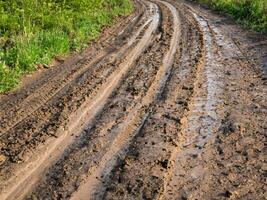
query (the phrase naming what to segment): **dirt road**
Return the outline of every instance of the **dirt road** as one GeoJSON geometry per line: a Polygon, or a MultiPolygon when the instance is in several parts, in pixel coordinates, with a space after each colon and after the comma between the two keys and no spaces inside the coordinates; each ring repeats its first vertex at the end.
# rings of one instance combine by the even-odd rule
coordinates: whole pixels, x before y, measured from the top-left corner
{"type": "Polygon", "coordinates": [[[266,199],[266,189],[267,166],[266,160],[267,100],[266,74],[267,70],[267,37],[245,30],[226,17],[221,16],[188,1],[176,0],[155,1],[135,0],[136,12],[128,17],[121,17],[114,26],[104,30],[100,40],[92,44],[81,54],[75,54],[60,64],[35,75],[18,90],[0,98],[0,199],[86,199],[123,199],[127,200],[146,199],[182,200],[205,199],[266,199]]]}

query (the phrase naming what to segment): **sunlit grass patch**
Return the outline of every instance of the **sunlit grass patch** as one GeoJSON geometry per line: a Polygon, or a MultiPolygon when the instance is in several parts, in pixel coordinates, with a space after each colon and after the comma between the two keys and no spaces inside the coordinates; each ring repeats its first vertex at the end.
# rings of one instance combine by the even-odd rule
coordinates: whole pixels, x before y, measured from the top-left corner
{"type": "Polygon", "coordinates": [[[217,10],[222,11],[231,15],[239,22],[259,32],[266,33],[267,33],[267,0],[195,0],[197,1],[206,3],[210,5],[217,10]]]}
{"type": "Polygon", "coordinates": [[[123,15],[127,15],[133,11],[133,3],[129,0],[69,0],[55,1],[45,0],[41,1],[25,0],[18,0],[10,1],[0,0],[0,92],[5,92],[15,87],[19,82],[22,75],[32,71],[36,70],[36,66],[49,63],[55,56],[62,55],[74,50],[80,50],[86,47],[89,41],[97,38],[99,35],[103,26],[111,24],[114,18],[123,15]]]}

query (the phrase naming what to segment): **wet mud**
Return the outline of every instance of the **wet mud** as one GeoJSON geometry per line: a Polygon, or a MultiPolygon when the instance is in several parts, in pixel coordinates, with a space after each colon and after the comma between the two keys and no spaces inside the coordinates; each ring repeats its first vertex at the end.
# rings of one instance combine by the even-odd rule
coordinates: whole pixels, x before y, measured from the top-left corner
{"type": "Polygon", "coordinates": [[[266,172],[267,92],[266,83],[267,37],[250,31],[236,24],[229,18],[218,14],[190,1],[174,0],[158,1],[135,0],[135,11],[131,16],[119,18],[114,26],[105,29],[99,40],[90,44],[84,52],[75,54],[53,67],[44,71],[15,91],[0,98],[0,199],[116,199],[120,200],[153,199],[171,200],[176,199],[266,199],[266,172]]]}

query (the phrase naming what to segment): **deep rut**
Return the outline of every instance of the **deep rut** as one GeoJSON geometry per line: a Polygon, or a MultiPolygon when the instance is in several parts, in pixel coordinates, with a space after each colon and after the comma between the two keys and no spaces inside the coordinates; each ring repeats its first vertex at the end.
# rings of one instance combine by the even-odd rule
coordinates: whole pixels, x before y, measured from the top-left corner
{"type": "Polygon", "coordinates": [[[160,0],[147,1],[143,0],[135,0],[136,11],[131,16],[120,18],[115,26],[106,29],[98,42],[94,42],[82,53],[73,56],[57,66],[45,71],[23,87],[0,99],[0,199],[163,199],[264,199],[266,175],[265,153],[267,108],[266,97],[266,75],[264,71],[267,54],[266,37],[255,34],[248,36],[250,32],[242,29],[226,19],[188,1],[160,0]]]}

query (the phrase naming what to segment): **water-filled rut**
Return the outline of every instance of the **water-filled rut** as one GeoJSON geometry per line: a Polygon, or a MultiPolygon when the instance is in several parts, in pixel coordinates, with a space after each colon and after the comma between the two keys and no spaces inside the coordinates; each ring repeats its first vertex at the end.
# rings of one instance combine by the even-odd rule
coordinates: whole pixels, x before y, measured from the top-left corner
{"type": "Polygon", "coordinates": [[[214,13],[189,1],[177,0],[135,0],[135,13],[127,17],[121,17],[113,27],[106,28],[97,42],[92,42],[85,51],[67,58],[64,62],[39,74],[32,81],[0,99],[0,199],[133,199],[264,199],[266,175],[265,150],[267,113],[265,64],[267,55],[266,37],[243,29],[226,17],[214,13]]]}

